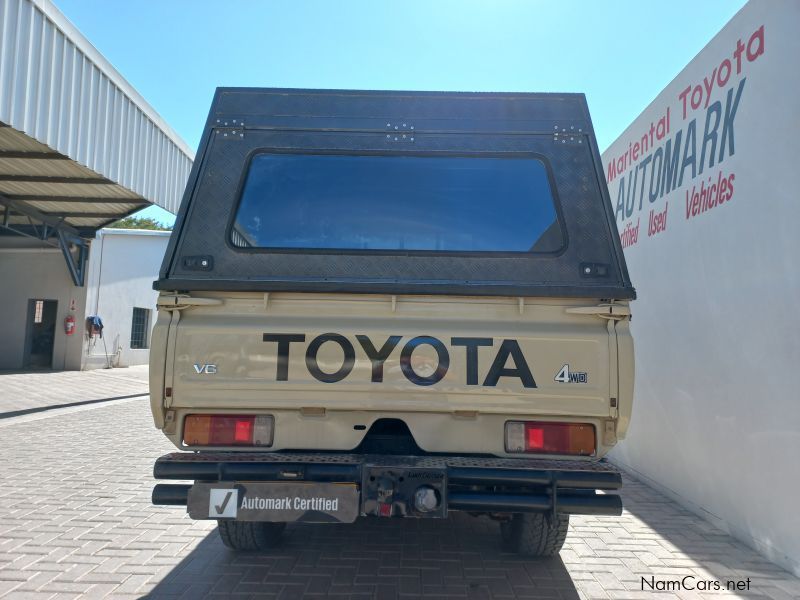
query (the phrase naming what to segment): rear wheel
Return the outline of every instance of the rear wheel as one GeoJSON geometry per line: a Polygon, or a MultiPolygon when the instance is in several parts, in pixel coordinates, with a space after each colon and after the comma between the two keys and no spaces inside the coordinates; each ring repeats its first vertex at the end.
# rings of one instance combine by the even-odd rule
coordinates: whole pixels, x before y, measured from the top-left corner
{"type": "Polygon", "coordinates": [[[523,513],[514,515],[510,521],[501,522],[500,526],[502,539],[512,551],[523,555],[535,557],[548,557],[557,555],[565,542],[569,523],[569,514],[554,515],[542,513],[523,513]]]}
{"type": "Polygon", "coordinates": [[[232,521],[218,521],[218,531],[225,546],[236,551],[253,551],[266,550],[276,546],[286,525],[282,522],[254,522],[232,521]]]}

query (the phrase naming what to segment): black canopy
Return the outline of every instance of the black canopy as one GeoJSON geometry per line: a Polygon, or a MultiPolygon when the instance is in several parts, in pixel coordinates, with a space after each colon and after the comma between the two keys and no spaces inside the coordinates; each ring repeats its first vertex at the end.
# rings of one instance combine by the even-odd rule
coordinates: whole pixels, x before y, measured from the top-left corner
{"type": "Polygon", "coordinates": [[[581,94],[406,92],[218,88],[156,287],[162,290],[306,291],[399,294],[431,294],[549,296],[626,299],[636,297],[627,272],[612,212],[585,97],[581,94]],[[548,252],[477,252],[395,249],[253,248],[240,237],[233,224],[252,157],[267,153],[365,156],[532,157],[546,165],[558,217],[548,252]]]}

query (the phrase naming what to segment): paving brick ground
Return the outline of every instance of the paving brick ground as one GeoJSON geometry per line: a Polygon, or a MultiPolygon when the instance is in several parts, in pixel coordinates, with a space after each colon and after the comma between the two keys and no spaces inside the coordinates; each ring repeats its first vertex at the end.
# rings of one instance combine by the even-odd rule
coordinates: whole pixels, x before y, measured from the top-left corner
{"type": "Polygon", "coordinates": [[[32,409],[68,403],[147,393],[147,365],[126,368],[100,369],[82,372],[76,371],[45,371],[30,373],[0,372],[0,417],[9,412],[32,409]]]}
{"type": "Polygon", "coordinates": [[[627,510],[621,518],[574,517],[566,544],[559,559],[539,561],[522,559],[502,550],[495,523],[454,513],[447,521],[362,520],[353,525],[289,525],[282,546],[266,554],[234,555],[223,548],[212,522],[191,522],[180,508],[155,508],[149,502],[152,463],[156,457],[173,449],[151,424],[146,397],[0,420],[0,596],[15,598],[287,598],[309,597],[382,598],[452,597],[457,598],[716,598],[735,597],[726,593],[642,591],[641,577],[664,581],[688,576],[724,581],[750,579],[750,591],[737,593],[739,597],[786,599],[800,597],[800,581],[635,480],[627,477],[623,494],[627,510]]]}

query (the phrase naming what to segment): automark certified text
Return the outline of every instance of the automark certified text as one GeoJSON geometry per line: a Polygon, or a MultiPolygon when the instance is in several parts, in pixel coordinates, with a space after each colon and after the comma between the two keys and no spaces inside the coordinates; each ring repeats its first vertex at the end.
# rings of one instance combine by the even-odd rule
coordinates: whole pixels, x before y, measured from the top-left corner
{"type": "Polygon", "coordinates": [[[250,497],[245,496],[242,501],[241,508],[246,509],[287,510],[313,510],[338,511],[338,498],[333,499],[320,497],[316,498],[285,497],[279,498],[272,498],[250,497]]]}

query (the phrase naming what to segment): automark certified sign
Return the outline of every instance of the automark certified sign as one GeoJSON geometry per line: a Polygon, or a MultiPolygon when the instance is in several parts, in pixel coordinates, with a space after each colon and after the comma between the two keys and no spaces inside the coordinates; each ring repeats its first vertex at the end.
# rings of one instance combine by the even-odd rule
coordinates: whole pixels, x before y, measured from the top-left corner
{"type": "Polygon", "coordinates": [[[303,522],[354,522],[359,512],[359,493],[355,485],[324,483],[300,483],[266,482],[223,483],[196,483],[189,491],[187,506],[190,517],[196,519],[236,519],[242,521],[303,522]]]}
{"type": "Polygon", "coordinates": [[[238,489],[211,489],[209,494],[208,515],[211,518],[236,518],[238,505],[238,489]]]}

